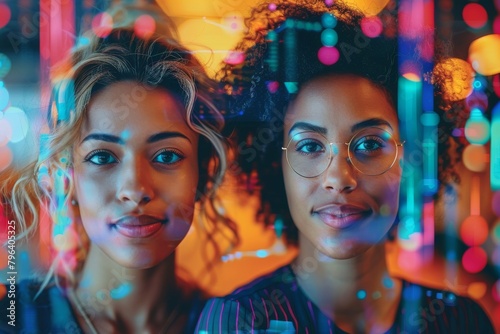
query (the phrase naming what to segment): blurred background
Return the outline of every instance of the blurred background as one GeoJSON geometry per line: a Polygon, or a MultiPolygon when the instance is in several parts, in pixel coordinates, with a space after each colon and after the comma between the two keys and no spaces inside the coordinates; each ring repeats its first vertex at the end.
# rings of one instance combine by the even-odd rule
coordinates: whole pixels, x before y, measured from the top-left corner
{"type": "MultiPolygon", "coordinates": [[[[415,134],[406,139],[412,151],[421,155],[405,157],[415,169],[404,185],[402,200],[403,213],[398,241],[388,244],[388,254],[391,267],[395,274],[420,283],[451,290],[478,300],[492,318],[500,333],[500,19],[500,0],[409,0],[396,2],[387,0],[348,0],[371,16],[371,33],[377,33],[377,29],[390,13],[399,17],[401,61],[400,68],[402,97],[416,101],[410,108],[415,112],[402,129],[415,134]],[[456,168],[461,181],[440,189],[436,173],[438,136],[434,130],[443,117],[449,117],[450,133],[463,144],[463,150],[453,146],[448,148],[457,158],[456,168]],[[436,68],[451,75],[445,89],[452,99],[465,101],[462,109],[452,109],[446,114],[435,114],[431,84],[425,78],[436,68]],[[439,54],[450,58],[446,61],[434,63],[434,45],[438,45],[439,54]]],[[[60,61],[74,45],[85,42],[79,33],[91,30],[98,34],[106,34],[107,29],[120,24],[134,26],[137,32],[146,35],[154,31],[175,35],[198,56],[211,76],[215,76],[223,61],[236,62],[231,51],[245,31],[244,22],[256,0],[160,0],[156,1],[66,0],[0,0],[0,171],[20,164],[38,151],[38,136],[44,129],[50,90],[50,68],[60,61]],[[169,20],[157,14],[166,13],[169,20]]],[[[238,187],[233,170],[220,191],[220,197],[228,213],[238,225],[241,242],[236,248],[229,248],[221,241],[223,255],[210,271],[206,270],[200,232],[193,227],[177,253],[180,272],[193,279],[212,295],[227,294],[238,286],[291,261],[297,252],[294,248],[286,245],[274,230],[256,222],[255,216],[259,201],[258,188],[252,193],[238,187]]],[[[29,277],[31,271],[46,268],[49,258],[50,232],[46,233],[41,225],[39,243],[33,242],[25,246],[18,263],[18,273],[29,277]]],[[[0,241],[6,240],[7,218],[0,211],[0,241]]],[[[5,249],[0,249],[0,270],[5,270],[7,259],[5,249]]],[[[5,286],[0,285],[0,297],[5,291],[5,286]]]]}

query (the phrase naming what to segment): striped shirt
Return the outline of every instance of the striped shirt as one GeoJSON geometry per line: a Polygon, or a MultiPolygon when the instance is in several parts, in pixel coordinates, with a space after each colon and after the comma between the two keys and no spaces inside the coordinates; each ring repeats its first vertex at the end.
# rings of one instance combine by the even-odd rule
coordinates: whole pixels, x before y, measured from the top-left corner
{"type": "MultiPolygon", "coordinates": [[[[231,294],[225,297],[211,299],[207,302],[198,322],[195,333],[199,334],[266,333],[345,333],[310,300],[298,286],[296,277],[291,267],[287,265],[236,290],[231,294]]],[[[395,321],[387,333],[479,333],[484,334],[495,332],[488,317],[479,305],[471,299],[458,296],[450,292],[433,289],[403,281],[402,295],[395,321]]]]}

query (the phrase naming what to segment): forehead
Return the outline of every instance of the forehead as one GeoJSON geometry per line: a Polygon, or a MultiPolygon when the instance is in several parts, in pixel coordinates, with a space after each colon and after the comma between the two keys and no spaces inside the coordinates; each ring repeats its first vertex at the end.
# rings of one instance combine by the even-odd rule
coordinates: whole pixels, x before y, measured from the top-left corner
{"type": "Polygon", "coordinates": [[[187,127],[185,112],[185,108],[176,96],[164,89],[147,87],[131,81],[123,81],[114,83],[100,91],[92,97],[88,106],[83,125],[84,132],[97,131],[112,132],[127,130],[136,130],[140,129],[143,131],[149,129],[153,131],[158,128],[176,126],[183,127],[187,127]]]}
{"type": "Polygon", "coordinates": [[[367,79],[358,76],[348,75],[337,75],[333,76],[325,76],[314,79],[304,85],[299,92],[296,98],[290,105],[287,111],[285,119],[285,126],[290,126],[289,122],[293,122],[298,119],[314,121],[315,120],[323,126],[331,124],[350,126],[358,122],[372,118],[380,118],[388,121],[393,127],[397,127],[398,120],[396,111],[387,94],[379,87],[367,79]]]}

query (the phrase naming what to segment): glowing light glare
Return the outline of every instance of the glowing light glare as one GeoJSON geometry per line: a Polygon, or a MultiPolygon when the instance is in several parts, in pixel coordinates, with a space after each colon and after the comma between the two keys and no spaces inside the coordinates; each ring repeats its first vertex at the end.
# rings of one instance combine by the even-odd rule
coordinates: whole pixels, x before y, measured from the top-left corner
{"type": "MultiPolygon", "coordinates": [[[[499,217],[500,217],[500,191],[497,191],[493,194],[492,199],[492,209],[496,216],[499,217]]],[[[500,220],[498,222],[500,225],[500,220]]],[[[500,239],[500,235],[499,233],[499,237],[500,239]]],[[[500,229],[499,232],[500,234],[500,229]]]]}
{"type": "Polygon", "coordinates": [[[356,294],[357,298],[361,300],[364,300],[366,298],[367,294],[365,290],[358,290],[356,294]]]}
{"type": "Polygon", "coordinates": [[[107,12],[103,12],[98,14],[92,19],[92,29],[96,36],[103,38],[108,36],[111,31],[113,27],[113,20],[110,14],[106,13],[107,12]]]}
{"type": "Polygon", "coordinates": [[[10,60],[5,54],[1,53],[0,54],[0,79],[4,78],[9,72],[11,68],[12,64],[10,60]]]}
{"type": "Polygon", "coordinates": [[[441,87],[445,99],[452,101],[458,101],[463,99],[470,95],[473,89],[474,72],[471,65],[462,59],[456,58],[450,58],[436,64],[433,70],[433,81],[437,82],[441,87]]]}
{"type": "Polygon", "coordinates": [[[319,49],[318,54],[318,58],[322,64],[327,65],[332,65],[336,63],[339,59],[340,58],[340,54],[337,48],[333,47],[324,46],[319,49]]]}
{"type": "Polygon", "coordinates": [[[9,103],[9,93],[7,89],[3,86],[0,86],[0,111],[4,110],[7,106],[9,103]]]}
{"type": "Polygon", "coordinates": [[[156,28],[156,23],[155,19],[151,16],[146,14],[142,15],[141,15],[135,20],[134,27],[134,31],[136,35],[142,38],[147,38],[149,37],[155,32],[156,28]]]}
{"type": "Polygon", "coordinates": [[[465,129],[465,136],[469,142],[473,144],[484,145],[489,141],[490,137],[490,123],[486,118],[482,116],[476,117],[472,117],[466,122],[465,129]]]}
{"type": "Polygon", "coordinates": [[[275,81],[267,81],[266,84],[267,88],[270,93],[274,93],[278,91],[279,87],[279,82],[275,81]]]}
{"type": "Polygon", "coordinates": [[[10,20],[11,18],[11,12],[9,6],[3,3],[0,3],[0,29],[6,26],[10,20]]]}
{"type": "Polygon", "coordinates": [[[472,42],[469,47],[469,60],[475,71],[485,76],[491,76],[500,73],[500,57],[497,56],[500,54],[500,35],[496,34],[491,34],[479,38],[472,42]]]}
{"type": "Polygon", "coordinates": [[[363,33],[367,36],[371,38],[373,38],[377,37],[382,33],[383,29],[383,25],[381,19],[377,16],[373,16],[369,17],[364,17],[361,21],[361,28],[363,33]]]}
{"type": "Polygon", "coordinates": [[[460,228],[460,235],[462,240],[466,245],[471,246],[478,246],[484,243],[488,236],[488,223],[484,217],[480,216],[473,215],[466,218],[462,224],[460,228]]]}
{"type": "Polygon", "coordinates": [[[410,72],[408,72],[401,75],[408,80],[415,82],[420,82],[420,76],[418,74],[410,72]]]}
{"type": "Polygon", "coordinates": [[[472,282],[474,283],[470,283],[468,287],[467,292],[469,296],[475,299],[479,299],[483,297],[485,294],[487,290],[487,285],[483,282],[472,282]]]}
{"type": "MultiPolygon", "coordinates": [[[[2,283],[0,283],[0,300],[4,298],[4,297],[7,293],[7,289],[5,285],[2,283]]],[[[7,264],[7,262],[4,263],[7,264]]]]}
{"type": "Polygon", "coordinates": [[[12,130],[12,135],[10,139],[11,142],[14,143],[20,142],[22,140],[26,137],[29,127],[29,122],[27,117],[24,111],[16,107],[10,107],[5,110],[4,115],[4,119],[9,122],[12,130]]]}
{"type": "Polygon", "coordinates": [[[269,10],[271,11],[275,11],[277,8],[276,4],[272,3],[270,3],[268,7],[269,10]]]}
{"type": "Polygon", "coordinates": [[[477,273],[483,270],[487,263],[487,255],[485,251],[480,247],[471,247],[465,251],[462,257],[462,264],[465,270],[470,273],[477,273]]]}
{"type": "Polygon", "coordinates": [[[487,153],[485,147],[481,145],[469,144],[465,149],[462,156],[462,160],[466,168],[474,172],[481,172],[486,169],[487,161],[487,153]]]}
{"type": "Polygon", "coordinates": [[[0,172],[6,169],[12,162],[12,153],[8,146],[0,146],[0,172]]]}
{"type": "Polygon", "coordinates": [[[475,29],[479,29],[483,27],[487,23],[488,17],[487,13],[484,7],[477,3],[470,3],[465,5],[462,11],[462,16],[466,24],[470,27],[475,29]]]}
{"type": "Polygon", "coordinates": [[[10,140],[12,136],[12,130],[9,122],[3,119],[0,119],[0,147],[6,145],[10,140]]]}
{"type": "MultiPolygon", "coordinates": [[[[8,261],[8,255],[7,248],[3,247],[1,247],[0,250],[0,269],[5,269],[3,268],[7,267],[8,261]]],[[[3,243],[7,240],[2,240],[2,245],[3,243]]]]}
{"type": "Polygon", "coordinates": [[[232,65],[237,65],[243,63],[245,59],[245,53],[240,51],[229,51],[224,61],[226,63],[232,65]]]}
{"type": "Polygon", "coordinates": [[[398,241],[401,248],[407,251],[415,251],[419,249],[422,245],[423,241],[423,237],[421,232],[415,232],[410,234],[408,239],[406,238],[399,238],[398,241]]]}

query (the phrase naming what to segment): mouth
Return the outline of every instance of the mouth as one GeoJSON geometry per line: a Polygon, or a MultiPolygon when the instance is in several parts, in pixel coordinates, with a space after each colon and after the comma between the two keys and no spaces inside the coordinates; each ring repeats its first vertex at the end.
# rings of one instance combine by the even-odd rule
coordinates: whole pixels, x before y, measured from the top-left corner
{"type": "Polygon", "coordinates": [[[349,228],[371,215],[372,210],[356,206],[348,205],[328,205],[312,211],[312,215],[316,216],[328,226],[334,229],[340,230],[344,230],[349,228]]]}
{"type": "Polygon", "coordinates": [[[115,222],[110,225],[110,229],[113,229],[124,236],[130,238],[147,238],[152,236],[158,232],[161,228],[169,222],[168,218],[164,219],[152,216],[146,215],[139,216],[128,216],[121,218],[115,222]]]}

